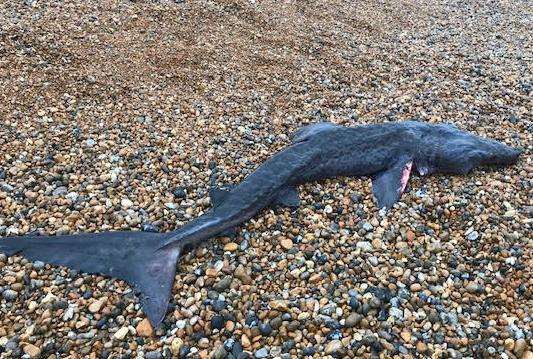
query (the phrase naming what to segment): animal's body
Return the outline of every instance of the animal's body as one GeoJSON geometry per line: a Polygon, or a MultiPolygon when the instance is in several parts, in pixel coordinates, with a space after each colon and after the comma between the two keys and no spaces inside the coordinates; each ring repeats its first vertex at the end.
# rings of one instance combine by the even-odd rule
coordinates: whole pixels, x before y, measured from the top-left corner
{"type": "Polygon", "coordinates": [[[11,237],[0,240],[0,252],[5,252],[9,255],[20,253],[33,260],[39,260],[92,273],[100,273],[124,279],[134,285],[138,291],[145,311],[153,324],[157,325],[163,320],[171,291],[177,260],[185,246],[197,244],[217,235],[226,234],[241,223],[251,218],[263,209],[274,204],[297,206],[299,202],[296,186],[302,183],[341,176],[371,176],[373,183],[373,191],[379,207],[390,207],[398,200],[405,189],[412,169],[416,169],[422,175],[438,172],[464,174],[476,166],[489,164],[506,165],[515,162],[520,152],[501,143],[461,131],[451,125],[432,125],[419,122],[407,122],[351,127],[338,126],[331,123],[321,123],[304,127],[295,134],[292,144],[273,156],[260,166],[242,182],[229,191],[213,188],[211,192],[212,210],[175,231],[163,234],[142,232],[111,232],[92,234],[40,237],[11,237]]]}

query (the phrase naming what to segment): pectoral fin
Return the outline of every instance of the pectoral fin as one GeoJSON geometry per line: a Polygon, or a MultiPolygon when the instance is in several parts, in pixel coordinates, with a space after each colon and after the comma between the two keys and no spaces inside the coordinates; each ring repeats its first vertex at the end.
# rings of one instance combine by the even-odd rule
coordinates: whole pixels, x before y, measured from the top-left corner
{"type": "Polygon", "coordinates": [[[296,188],[294,187],[288,187],[281,191],[276,199],[273,203],[273,204],[282,206],[287,207],[298,207],[300,204],[300,200],[298,192],[296,188]]]}
{"type": "Polygon", "coordinates": [[[405,189],[411,172],[412,164],[412,159],[401,159],[392,167],[375,175],[372,179],[372,183],[373,193],[379,208],[391,208],[394,203],[398,201],[405,189]]]}

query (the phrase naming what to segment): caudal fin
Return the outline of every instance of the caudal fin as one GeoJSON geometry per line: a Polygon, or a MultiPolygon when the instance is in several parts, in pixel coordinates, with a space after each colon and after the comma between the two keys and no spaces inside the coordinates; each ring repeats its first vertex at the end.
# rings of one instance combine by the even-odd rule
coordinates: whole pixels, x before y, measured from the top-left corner
{"type": "Polygon", "coordinates": [[[140,299],[143,309],[154,327],[158,326],[164,318],[167,309],[175,274],[177,260],[180,254],[181,248],[160,248],[161,243],[173,235],[143,232],[104,232],[106,233],[56,236],[36,236],[0,238],[0,251],[8,255],[20,254],[29,259],[62,266],[89,273],[98,273],[122,279],[134,286],[140,299]]]}

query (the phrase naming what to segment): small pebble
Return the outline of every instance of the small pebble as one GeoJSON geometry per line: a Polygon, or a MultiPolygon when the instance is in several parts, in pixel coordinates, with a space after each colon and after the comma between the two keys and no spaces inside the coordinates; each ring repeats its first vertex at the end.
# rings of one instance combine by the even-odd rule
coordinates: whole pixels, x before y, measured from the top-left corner
{"type": "Polygon", "coordinates": [[[327,355],[333,355],[338,354],[342,351],[343,347],[343,345],[341,341],[339,340],[333,340],[326,344],[326,346],[324,352],[327,355]]]}
{"type": "Polygon", "coordinates": [[[261,359],[264,358],[267,358],[269,354],[268,350],[266,348],[262,348],[258,350],[254,353],[255,358],[261,359]]]}
{"type": "Polygon", "coordinates": [[[118,330],[118,331],[114,333],[113,337],[118,340],[122,340],[126,337],[129,332],[129,330],[127,327],[123,327],[118,330]]]}

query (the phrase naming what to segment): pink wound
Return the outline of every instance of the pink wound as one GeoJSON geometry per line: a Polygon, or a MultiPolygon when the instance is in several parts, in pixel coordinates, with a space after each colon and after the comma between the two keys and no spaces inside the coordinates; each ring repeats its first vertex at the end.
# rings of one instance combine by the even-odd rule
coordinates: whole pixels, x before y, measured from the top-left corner
{"type": "Polygon", "coordinates": [[[411,171],[412,167],[412,160],[405,165],[405,166],[402,172],[401,182],[401,186],[399,190],[400,193],[403,193],[407,185],[411,171]]]}

